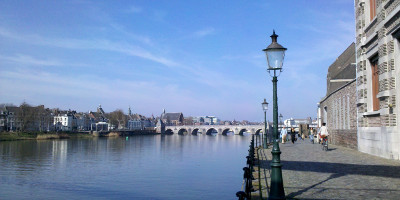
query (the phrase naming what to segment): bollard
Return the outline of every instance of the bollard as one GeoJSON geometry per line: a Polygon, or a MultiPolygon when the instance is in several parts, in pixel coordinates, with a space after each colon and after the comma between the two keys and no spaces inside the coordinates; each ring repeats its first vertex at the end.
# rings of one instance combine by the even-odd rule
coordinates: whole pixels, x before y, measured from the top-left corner
{"type": "Polygon", "coordinates": [[[248,194],[248,199],[251,199],[251,192],[254,191],[252,184],[252,180],[254,179],[252,173],[250,169],[246,167],[243,168],[244,172],[245,186],[245,193],[248,194]]]}
{"type": "Polygon", "coordinates": [[[254,187],[253,189],[252,181],[255,180],[254,176],[253,176],[255,157],[255,144],[261,143],[261,141],[259,141],[259,137],[256,136],[256,138],[254,141],[254,135],[252,135],[252,138],[249,147],[249,151],[248,149],[249,154],[250,155],[246,156],[247,160],[246,162],[247,166],[243,168],[244,172],[244,176],[243,174],[245,185],[245,191],[238,191],[236,194],[237,197],[239,197],[239,200],[251,200],[251,192],[254,192],[254,187]]]}
{"type": "Polygon", "coordinates": [[[238,191],[236,194],[237,197],[239,197],[239,200],[245,200],[246,196],[247,197],[246,193],[242,191],[238,191]]]}

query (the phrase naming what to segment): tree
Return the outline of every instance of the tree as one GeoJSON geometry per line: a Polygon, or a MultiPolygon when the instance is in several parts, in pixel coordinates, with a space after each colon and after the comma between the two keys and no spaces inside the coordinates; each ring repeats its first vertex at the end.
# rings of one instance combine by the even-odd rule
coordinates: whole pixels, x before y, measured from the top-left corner
{"type": "Polygon", "coordinates": [[[108,114],[108,118],[109,118],[111,124],[116,126],[118,130],[124,128],[127,121],[127,117],[121,109],[118,109],[108,114]]]}
{"type": "Polygon", "coordinates": [[[185,119],[184,117],[183,124],[186,125],[193,125],[194,124],[193,121],[193,117],[186,117],[185,119]]]}
{"type": "Polygon", "coordinates": [[[23,102],[19,107],[19,111],[17,114],[17,116],[16,123],[19,124],[20,131],[25,131],[31,129],[32,129],[33,126],[35,121],[35,112],[33,107],[27,103],[25,102],[23,102]]]}

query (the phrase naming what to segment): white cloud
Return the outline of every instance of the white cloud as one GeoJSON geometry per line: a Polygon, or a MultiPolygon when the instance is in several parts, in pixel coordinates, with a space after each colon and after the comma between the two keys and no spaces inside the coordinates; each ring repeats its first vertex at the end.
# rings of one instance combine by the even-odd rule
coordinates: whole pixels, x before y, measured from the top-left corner
{"type": "Polygon", "coordinates": [[[64,65],[60,62],[56,60],[46,59],[39,59],[31,57],[32,56],[17,54],[19,55],[13,56],[8,56],[0,55],[0,60],[7,61],[5,62],[17,63],[25,65],[29,65],[48,66],[60,66],[64,65]]]}
{"type": "Polygon", "coordinates": [[[51,59],[41,59],[33,57],[29,55],[18,54],[15,56],[10,56],[0,55],[0,60],[2,60],[6,62],[13,63],[21,64],[25,66],[43,66],[48,67],[48,66],[52,67],[69,66],[75,66],[80,67],[89,66],[86,64],[81,64],[77,63],[65,62],[59,60],[51,59]]]}
{"type": "Polygon", "coordinates": [[[131,45],[127,45],[123,43],[114,42],[109,40],[101,39],[93,39],[89,40],[81,39],[74,39],[56,38],[44,37],[36,35],[27,35],[14,33],[4,29],[0,27],[0,36],[6,37],[30,44],[40,45],[45,46],[50,46],[63,48],[74,49],[85,49],[100,50],[117,52],[132,56],[138,57],[162,64],[170,67],[177,66],[177,63],[174,61],[153,53],[138,46],[131,45]]]}

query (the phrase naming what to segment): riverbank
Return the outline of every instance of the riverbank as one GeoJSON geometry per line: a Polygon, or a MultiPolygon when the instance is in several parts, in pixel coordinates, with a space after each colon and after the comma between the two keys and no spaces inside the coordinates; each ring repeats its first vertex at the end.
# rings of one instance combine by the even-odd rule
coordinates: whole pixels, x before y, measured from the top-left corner
{"type": "Polygon", "coordinates": [[[0,132],[0,141],[4,141],[27,140],[37,140],[58,139],[81,138],[105,137],[121,137],[139,135],[156,135],[158,134],[154,132],[138,130],[139,131],[125,131],[121,132],[117,131],[109,132],[96,132],[96,131],[91,134],[87,133],[67,132],[51,132],[47,133],[39,132],[0,132]]]}
{"type": "Polygon", "coordinates": [[[1,132],[0,135],[0,141],[5,141],[26,140],[37,140],[56,139],[60,139],[79,138],[91,138],[96,137],[90,134],[74,133],[53,133],[23,132],[1,132]]]}

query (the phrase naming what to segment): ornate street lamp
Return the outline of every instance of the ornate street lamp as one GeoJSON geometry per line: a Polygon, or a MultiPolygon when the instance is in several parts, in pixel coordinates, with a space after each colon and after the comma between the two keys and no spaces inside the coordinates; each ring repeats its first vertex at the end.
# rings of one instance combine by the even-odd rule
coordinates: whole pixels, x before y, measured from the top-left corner
{"type": "Polygon", "coordinates": [[[260,104],[262,104],[262,108],[264,112],[264,118],[265,116],[264,121],[264,141],[263,145],[264,143],[263,147],[264,149],[268,148],[267,139],[266,124],[266,112],[268,109],[268,101],[267,103],[265,98],[264,100],[265,101],[260,104]]]}
{"type": "Polygon", "coordinates": [[[283,185],[282,172],[282,165],[280,161],[280,156],[281,152],[279,148],[279,143],[277,142],[278,136],[278,116],[277,93],[277,71],[282,72],[282,68],[285,52],[287,49],[277,43],[277,36],[274,30],[271,36],[272,42],[267,48],[263,50],[266,54],[268,66],[268,71],[272,77],[273,87],[273,134],[274,134],[272,154],[271,171],[271,175],[270,192],[269,199],[285,199],[285,194],[283,185]]]}

